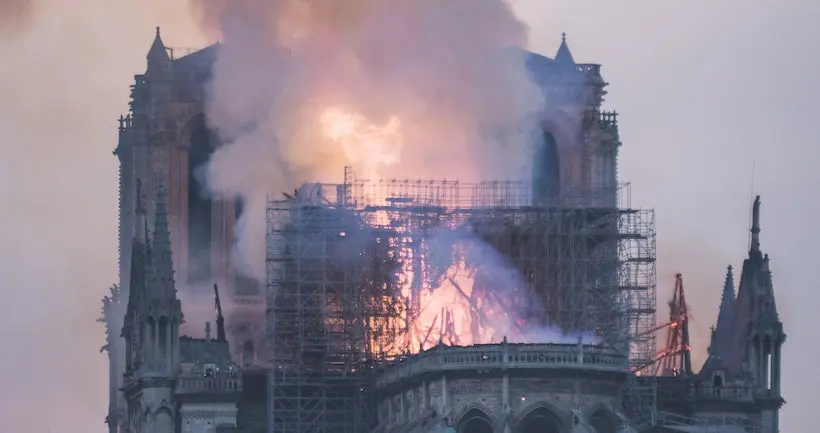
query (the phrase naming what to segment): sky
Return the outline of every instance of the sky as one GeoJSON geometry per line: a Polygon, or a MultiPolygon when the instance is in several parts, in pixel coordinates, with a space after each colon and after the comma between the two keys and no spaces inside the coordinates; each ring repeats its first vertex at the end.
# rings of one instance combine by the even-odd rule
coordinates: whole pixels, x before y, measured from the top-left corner
{"type": "MultiPolygon", "coordinates": [[[[619,111],[621,139],[620,179],[631,182],[632,206],[655,209],[658,234],[659,314],[671,291],[675,272],[682,272],[692,311],[696,361],[702,363],[709,326],[714,322],[726,265],[740,266],[747,250],[750,207],[754,193],[762,196],[762,248],[770,255],[779,310],[788,336],[783,355],[783,390],[787,403],[781,414],[782,432],[811,433],[820,384],[814,363],[820,354],[812,329],[820,298],[814,291],[814,257],[820,234],[815,222],[820,206],[811,193],[820,189],[820,152],[811,145],[819,116],[816,47],[820,42],[820,2],[805,0],[628,1],[516,0],[513,7],[530,28],[531,49],[552,56],[564,31],[577,62],[599,63],[610,86],[605,108],[619,111]]],[[[195,47],[210,42],[197,32],[183,1],[36,0],[21,15],[14,14],[26,2],[0,0],[0,175],[0,296],[0,380],[5,396],[0,403],[0,431],[103,432],[107,398],[107,358],[98,352],[105,339],[98,318],[101,298],[116,280],[117,162],[111,152],[116,145],[116,118],[127,110],[129,84],[145,67],[145,56],[158,24],[168,46],[195,47]]]]}

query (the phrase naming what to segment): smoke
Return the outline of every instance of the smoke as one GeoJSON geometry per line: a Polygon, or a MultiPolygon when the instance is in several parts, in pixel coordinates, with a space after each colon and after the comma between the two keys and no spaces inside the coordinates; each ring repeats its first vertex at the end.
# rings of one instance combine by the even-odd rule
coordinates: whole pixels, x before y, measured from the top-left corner
{"type": "Polygon", "coordinates": [[[207,107],[208,120],[226,144],[218,149],[208,168],[208,184],[215,194],[243,197],[248,211],[239,226],[239,256],[248,259],[246,271],[260,279],[264,276],[264,201],[267,193],[288,191],[306,180],[339,181],[342,167],[349,164],[366,177],[428,177],[468,180],[514,177],[526,167],[529,129],[543,103],[540,91],[530,80],[519,50],[510,47],[526,45],[527,31],[504,0],[397,0],[389,2],[378,0],[333,1],[269,0],[214,1],[200,0],[195,8],[205,28],[219,35],[223,43],[214,69],[207,107]]]}
{"type": "Polygon", "coordinates": [[[509,258],[481,238],[480,234],[472,230],[469,224],[454,227],[444,227],[427,236],[417,237],[411,233],[404,234],[415,240],[410,244],[421,246],[418,250],[408,246],[394,254],[403,258],[396,269],[397,289],[408,305],[414,305],[408,317],[408,330],[403,340],[410,352],[427,349],[440,342],[453,345],[492,344],[505,340],[515,343],[576,343],[580,340],[589,343],[597,343],[601,339],[591,333],[567,333],[560,328],[559,317],[551,317],[544,307],[543,295],[555,287],[534,286],[524,278],[522,272],[513,261],[523,258],[509,258]]]}
{"type": "Polygon", "coordinates": [[[6,34],[15,34],[27,28],[34,16],[36,4],[34,0],[0,0],[0,38],[6,34]]]}
{"type": "MultiPolygon", "coordinates": [[[[556,289],[552,287],[536,287],[525,280],[521,270],[507,257],[481,238],[468,224],[453,231],[439,231],[430,242],[439,248],[448,243],[452,247],[444,250],[454,251],[455,264],[457,268],[468,272],[458,272],[456,279],[451,275],[444,276],[446,283],[456,285],[460,283],[468,285],[470,298],[479,302],[471,306],[479,319],[488,325],[476,343],[482,344],[498,342],[503,338],[515,343],[576,343],[580,340],[588,343],[599,342],[599,338],[591,333],[566,332],[556,325],[557,317],[550,317],[543,305],[542,292],[556,289]]],[[[463,294],[464,287],[459,287],[463,294]]]]}
{"type": "Polygon", "coordinates": [[[0,402],[0,432],[32,432],[36,431],[103,432],[108,393],[107,355],[98,351],[105,342],[104,326],[94,321],[99,317],[102,298],[117,278],[117,158],[110,153],[117,141],[116,117],[128,108],[129,87],[135,74],[145,70],[145,56],[154,36],[154,26],[161,25],[169,40],[192,46],[204,44],[191,24],[188,11],[177,3],[157,0],[84,0],[80,2],[41,0],[25,3],[0,1],[0,94],[0,200],[6,204],[0,216],[0,244],[0,277],[2,281],[0,311],[0,382],[11,397],[0,402]]]}

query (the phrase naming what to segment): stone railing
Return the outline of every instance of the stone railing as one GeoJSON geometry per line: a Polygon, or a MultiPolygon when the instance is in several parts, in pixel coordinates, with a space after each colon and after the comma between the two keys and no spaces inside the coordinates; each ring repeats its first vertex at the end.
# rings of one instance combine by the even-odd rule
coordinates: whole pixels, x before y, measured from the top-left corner
{"type": "Polygon", "coordinates": [[[176,389],[178,394],[204,393],[237,393],[243,391],[240,377],[220,376],[196,376],[194,377],[180,377],[177,381],[176,389]]]}
{"type": "Polygon", "coordinates": [[[739,386],[722,386],[704,385],[706,384],[700,386],[694,391],[697,397],[711,399],[717,399],[731,401],[752,401],[754,398],[753,390],[749,387],[739,386]]]}
{"type": "MultiPolygon", "coordinates": [[[[656,419],[656,426],[661,427],[669,427],[681,431],[687,431],[683,429],[698,428],[694,431],[718,432],[727,431],[733,426],[740,427],[744,431],[748,433],[759,433],[758,425],[751,420],[743,417],[730,415],[701,417],[693,418],[662,411],[658,411],[656,419]]],[[[737,431],[736,428],[731,431],[737,431]]]]}
{"type": "Polygon", "coordinates": [[[418,375],[438,371],[478,370],[495,369],[503,370],[510,369],[566,369],[628,373],[628,358],[614,350],[597,346],[570,344],[541,344],[523,345],[503,344],[479,345],[464,347],[454,347],[440,346],[414,356],[393,363],[385,368],[377,380],[377,386],[383,386],[418,375]]]}

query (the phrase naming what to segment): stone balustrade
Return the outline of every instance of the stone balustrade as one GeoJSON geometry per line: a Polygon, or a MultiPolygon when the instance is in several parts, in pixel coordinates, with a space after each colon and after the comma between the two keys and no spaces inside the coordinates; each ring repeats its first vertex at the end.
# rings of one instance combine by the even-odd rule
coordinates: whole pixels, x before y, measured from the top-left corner
{"type": "Polygon", "coordinates": [[[717,399],[731,401],[753,401],[754,397],[752,388],[745,386],[716,386],[705,384],[701,384],[695,391],[696,397],[699,397],[709,399],[717,399]]]}
{"type": "Polygon", "coordinates": [[[392,364],[387,366],[377,380],[377,387],[381,387],[419,375],[438,371],[530,369],[566,369],[590,371],[625,373],[629,372],[628,361],[626,356],[614,350],[598,346],[571,344],[507,344],[503,343],[462,347],[439,346],[428,351],[396,361],[392,364]]]}
{"type": "Polygon", "coordinates": [[[243,391],[240,377],[233,377],[226,375],[219,375],[217,376],[201,376],[181,377],[177,379],[176,389],[178,394],[188,394],[204,392],[217,393],[237,393],[243,391]]]}

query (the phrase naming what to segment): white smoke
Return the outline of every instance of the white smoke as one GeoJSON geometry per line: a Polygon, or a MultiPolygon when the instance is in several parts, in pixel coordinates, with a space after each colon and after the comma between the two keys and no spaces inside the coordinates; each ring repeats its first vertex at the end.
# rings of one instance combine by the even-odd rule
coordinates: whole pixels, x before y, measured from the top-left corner
{"type": "MultiPolygon", "coordinates": [[[[448,229],[439,230],[424,241],[434,254],[429,260],[432,269],[447,269],[439,278],[428,285],[432,289],[426,294],[420,318],[423,323],[440,324],[442,318],[436,317],[442,309],[448,310],[455,325],[458,342],[463,345],[498,343],[505,339],[513,343],[598,343],[602,340],[591,332],[564,332],[556,322],[559,318],[550,316],[543,303],[546,292],[557,288],[543,286],[537,287],[526,280],[515,261],[531,259],[523,257],[508,257],[483,239],[468,226],[461,226],[454,230],[448,229]]],[[[444,329],[438,324],[437,333],[444,329]]]]}
{"type": "Polygon", "coordinates": [[[205,26],[219,34],[222,44],[214,69],[207,107],[208,120],[226,144],[216,152],[208,169],[208,185],[216,193],[243,197],[247,211],[239,226],[239,252],[251,276],[264,278],[265,194],[289,191],[305,181],[340,181],[343,165],[351,164],[371,177],[439,178],[470,180],[514,177],[526,167],[529,125],[544,103],[540,91],[530,80],[520,51],[509,47],[526,45],[526,29],[504,0],[357,0],[340,2],[335,0],[200,0],[197,9],[205,26]]]}

